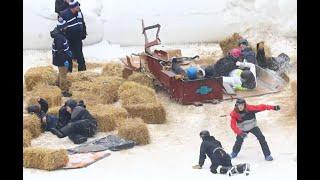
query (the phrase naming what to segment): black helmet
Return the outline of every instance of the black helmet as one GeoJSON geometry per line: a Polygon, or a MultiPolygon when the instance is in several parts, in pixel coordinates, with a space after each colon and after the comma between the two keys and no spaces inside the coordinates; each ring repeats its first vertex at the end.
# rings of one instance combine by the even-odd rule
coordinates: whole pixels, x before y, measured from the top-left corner
{"type": "Polygon", "coordinates": [[[70,99],[66,101],[65,105],[71,107],[69,108],[73,109],[77,106],[77,102],[74,100],[72,99],[70,99]]]}
{"type": "Polygon", "coordinates": [[[207,137],[211,136],[210,135],[209,131],[205,130],[202,130],[200,133],[200,135],[202,138],[207,137]]]}
{"type": "Polygon", "coordinates": [[[243,44],[247,46],[248,46],[248,41],[247,40],[242,38],[242,40],[241,38],[238,42],[238,46],[241,46],[239,45],[243,44]]]}
{"type": "Polygon", "coordinates": [[[237,98],[236,103],[235,105],[244,104],[247,102],[242,98],[237,98]]]}

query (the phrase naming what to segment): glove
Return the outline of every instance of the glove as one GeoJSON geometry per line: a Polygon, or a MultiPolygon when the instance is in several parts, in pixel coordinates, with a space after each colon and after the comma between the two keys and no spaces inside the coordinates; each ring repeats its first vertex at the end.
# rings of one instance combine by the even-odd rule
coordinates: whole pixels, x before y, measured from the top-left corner
{"type": "Polygon", "coordinates": [[[191,167],[194,169],[201,169],[203,168],[199,165],[195,165],[191,167]]]}
{"type": "Polygon", "coordinates": [[[240,134],[240,136],[243,140],[244,139],[247,137],[247,133],[243,132],[240,134]]]}
{"type": "Polygon", "coordinates": [[[65,66],[68,70],[69,66],[69,63],[67,59],[64,63],[64,68],[65,66]]]}
{"type": "Polygon", "coordinates": [[[274,106],[274,110],[277,111],[281,110],[280,109],[280,107],[281,106],[278,105],[274,106]]]}

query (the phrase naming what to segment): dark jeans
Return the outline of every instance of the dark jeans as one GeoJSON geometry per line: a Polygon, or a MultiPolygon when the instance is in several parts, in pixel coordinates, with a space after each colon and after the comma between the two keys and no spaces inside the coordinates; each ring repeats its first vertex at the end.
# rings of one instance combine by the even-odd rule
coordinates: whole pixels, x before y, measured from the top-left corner
{"type": "Polygon", "coordinates": [[[60,129],[60,130],[64,135],[68,136],[81,135],[87,137],[91,137],[95,134],[97,129],[97,123],[89,119],[83,119],[85,120],[80,120],[75,122],[71,122],[69,123],[65,126],[60,129]]]}
{"type": "MultiPolygon", "coordinates": [[[[73,58],[77,60],[78,66],[78,71],[84,71],[86,70],[86,66],[85,61],[82,50],[83,43],[81,38],[77,39],[70,39],[69,41],[70,45],[69,46],[73,54],[73,58]]],[[[72,64],[71,62],[69,69],[69,71],[73,72],[72,71],[72,64]]]]}
{"type": "MultiPolygon", "coordinates": [[[[249,132],[255,135],[257,138],[261,146],[264,156],[267,156],[271,154],[267,143],[264,136],[259,128],[260,127],[255,127],[249,131],[246,132],[249,133],[249,132]]],[[[243,138],[241,136],[237,135],[235,144],[234,144],[233,148],[233,152],[237,154],[238,154],[241,148],[243,142],[243,138]]]]}

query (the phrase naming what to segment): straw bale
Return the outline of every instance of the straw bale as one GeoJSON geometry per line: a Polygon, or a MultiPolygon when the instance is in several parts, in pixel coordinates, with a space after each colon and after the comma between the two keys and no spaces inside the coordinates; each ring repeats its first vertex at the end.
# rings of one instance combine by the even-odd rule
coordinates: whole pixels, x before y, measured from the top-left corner
{"type": "Polygon", "coordinates": [[[93,78],[100,76],[100,74],[96,72],[86,71],[79,71],[81,72],[76,72],[68,73],[67,78],[68,80],[72,82],[83,81],[92,81],[93,78]]]}
{"type": "Polygon", "coordinates": [[[120,77],[115,76],[111,77],[104,77],[100,78],[102,79],[99,83],[99,85],[95,88],[99,88],[93,91],[95,91],[100,95],[101,103],[106,104],[110,104],[115,102],[118,101],[119,97],[118,90],[120,86],[124,81],[124,79],[120,77]]]}
{"type": "Polygon", "coordinates": [[[23,148],[31,146],[31,143],[32,135],[29,130],[25,129],[23,129],[23,148]]]}
{"type": "Polygon", "coordinates": [[[73,96],[72,94],[72,99],[77,100],[75,101],[83,100],[86,105],[94,105],[100,103],[101,100],[100,99],[99,95],[92,93],[89,91],[74,91],[72,92],[73,96]]]}
{"type": "Polygon", "coordinates": [[[23,150],[23,166],[27,168],[35,168],[45,170],[53,170],[58,169],[66,165],[68,165],[67,164],[69,160],[67,152],[65,149],[52,149],[36,147],[28,147],[23,150]]]}
{"type": "Polygon", "coordinates": [[[139,117],[144,120],[145,123],[152,124],[160,124],[165,123],[166,119],[166,112],[162,104],[158,102],[155,103],[139,104],[123,105],[123,106],[127,111],[130,117],[136,118],[134,117],[139,117]]]}
{"type": "Polygon", "coordinates": [[[48,113],[46,114],[57,116],[59,115],[59,111],[61,107],[62,106],[55,106],[57,107],[52,107],[48,109],[48,113]]]}
{"type": "Polygon", "coordinates": [[[142,145],[149,144],[150,142],[150,138],[149,131],[145,123],[139,118],[136,118],[132,119],[128,119],[123,125],[119,127],[118,131],[118,135],[123,138],[128,140],[132,140],[136,142],[137,144],[142,145]]]}
{"type": "Polygon", "coordinates": [[[142,73],[134,73],[128,77],[128,80],[131,81],[138,83],[142,85],[144,85],[152,88],[153,86],[153,80],[152,78],[147,76],[146,74],[142,73]]]}
{"type": "Polygon", "coordinates": [[[105,64],[103,68],[102,73],[103,75],[112,76],[117,76],[122,77],[122,72],[124,68],[120,63],[111,62],[106,64],[105,64]]]}
{"type": "Polygon", "coordinates": [[[48,101],[48,103],[49,107],[60,106],[62,97],[60,88],[56,86],[46,85],[42,85],[42,84],[34,87],[34,89],[31,94],[31,96],[29,100],[28,105],[37,104],[37,97],[40,97],[48,101]]]}
{"type": "Polygon", "coordinates": [[[222,52],[223,50],[223,55],[226,56],[231,49],[238,47],[238,40],[242,38],[241,37],[238,33],[235,33],[231,36],[230,36],[223,40],[219,42],[219,44],[221,48],[222,52]]]}
{"type": "Polygon", "coordinates": [[[31,91],[38,83],[48,84],[51,85],[55,85],[57,78],[57,73],[53,68],[52,66],[39,66],[41,67],[36,67],[28,69],[24,76],[26,88],[27,91],[31,91]]]}
{"type": "Polygon", "coordinates": [[[150,91],[145,91],[138,89],[131,89],[129,90],[124,91],[120,94],[121,104],[124,105],[136,104],[147,103],[153,103],[157,102],[156,96],[150,91]]]}
{"type": "Polygon", "coordinates": [[[151,94],[155,96],[155,90],[143,85],[139,84],[135,82],[129,81],[125,82],[119,87],[119,88],[118,92],[120,96],[121,99],[121,93],[124,91],[128,90],[132,90],[137,89],[142,92],[145,93],[151,94]]]}
{"type": "Polygon", "coordinates": [[[77,82],[73,82],[71,88],[70,86],[70,90],[71,92],[76,91],[87,92],[91,92],[95,85],[94,82],[90,81],[75,81],[77,82]]]}
{"type": "Polygon", "coordinates": [[[120,126],[127,117],[128,115],[126,109],[119,107],[117,107],[113,105],[108,105],[99,104],[92,106],[88,106],[88,110],[97,121],[98,125],[98,131],[105,132],[107,132],[115,130],[115,128],[120,126]]]}
{"type": "Polygon", "coordinates": [[[33,114],[31,115],[23,116],[23,129],[27,130],[31,133],[32,137],[33,138],[34,138],[38,137],[41,133],[42,132],[40,119],[39,118],[37,115],[33,114]]]}

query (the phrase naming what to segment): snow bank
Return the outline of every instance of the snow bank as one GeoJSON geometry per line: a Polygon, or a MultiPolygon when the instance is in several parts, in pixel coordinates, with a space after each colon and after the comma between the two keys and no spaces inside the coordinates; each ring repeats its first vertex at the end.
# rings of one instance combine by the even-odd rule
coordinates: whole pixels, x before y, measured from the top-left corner
{"type": "MultiPolygon", "coordinates": [[[[141,18],[145,18],[145,24],[150,25],[158,23],[162,25],[160,37],[164,43],[212,42],[218,41],[230,34],[234,32],[242,32],[249,29],[257,30],[261,28],[269,27],[280,35],[288,37],[296,37],[297,33],[297,2],[294,0],[214,0],[188,1],[180,0],[176,1],[166,0],[155,0],[151,1],[139,0],[134,1],[128,0],[80,0],[81,6],[87,25],[89,35],[85,41],[85,45],[98,43],[103,39],[115,44],[126,45],[141,45],[144,41],[141,32],[141,18]]],[[[49,32],[55,25],[56,14],[54,12],[54,1],[50,0],[24,0],[24,20],[23,24],[24,36],[24,49],[49,49],[51,42],[49,32]]]]}

